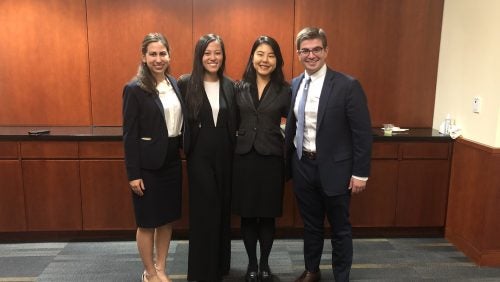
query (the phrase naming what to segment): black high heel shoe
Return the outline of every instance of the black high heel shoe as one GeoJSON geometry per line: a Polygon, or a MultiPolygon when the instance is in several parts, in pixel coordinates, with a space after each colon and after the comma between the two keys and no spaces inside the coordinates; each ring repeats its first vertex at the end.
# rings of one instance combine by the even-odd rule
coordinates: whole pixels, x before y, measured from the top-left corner
{"type": "Polygon", "coordinates": [[[247,272],[245,276],[245,281],[248,282],[257,282],[259,281],[258,272],[256,271],[251,271],[247,270],[247,272]]]}
{"type": "Polygon", "coordinates": [[[272,274],[270,268],[268,267],[264,267],[260,269],[258,276],[259,281],[262,282],[272,282],[273,280],[272,274]]]}

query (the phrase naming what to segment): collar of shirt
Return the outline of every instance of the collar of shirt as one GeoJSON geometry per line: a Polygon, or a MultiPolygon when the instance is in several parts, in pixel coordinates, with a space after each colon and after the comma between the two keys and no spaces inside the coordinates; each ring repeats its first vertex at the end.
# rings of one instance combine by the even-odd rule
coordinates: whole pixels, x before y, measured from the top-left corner
{"type": "Polygon", "coordinates": [[[308,75],[307,72],[304,72],[304,78],[303,82],[304,84],[306,80],[307,81],[308,78],[311,78],[311,83],[312,83],[317,80],[324,77],[326,75],[327,67],[325,63],[320,69],[311,75],[308,75]]]}

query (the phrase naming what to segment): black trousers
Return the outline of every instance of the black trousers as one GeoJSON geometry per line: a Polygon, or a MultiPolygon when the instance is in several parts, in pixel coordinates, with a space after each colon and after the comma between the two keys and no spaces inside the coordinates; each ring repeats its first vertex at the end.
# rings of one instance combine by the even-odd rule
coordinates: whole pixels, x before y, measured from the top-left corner
{"type": "Polygon", "coordinates": [[[311,160],[304,157],[300,161],[295,153],[292,159],[292,167],[294,191],[297,199],[298,205],[304,224],[304,252],[305,268],[309,271],[315,272],[319,271],[319,267],[323,250],[324,236],[324,220],[326,216],[331,227],[332,237],[331,241],[332,247],[332,264],[335,281],[349,281],[349,275],[352,263],[353,254],[352,233],[352,228],[349,219],[350,191],[345,194],[336,196],[328,196],[324,193],[320,180],[318,168],[316,160],[311,160]]]}

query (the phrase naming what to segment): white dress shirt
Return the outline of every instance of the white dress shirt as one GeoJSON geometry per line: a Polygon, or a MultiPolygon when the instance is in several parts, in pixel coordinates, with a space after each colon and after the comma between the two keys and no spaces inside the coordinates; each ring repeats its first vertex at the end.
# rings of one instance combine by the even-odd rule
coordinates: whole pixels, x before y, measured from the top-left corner
{"type": "Polygon", "coordinates": [[[182,114],[182,110],[180,102],[171,84],[164,80],[157,85],[157,89],[159,93],[159,97],[164,108],[165,120],[168,132],[168,137],[175,137],[180,135],[181,133],[183,117],[182,114]]]}

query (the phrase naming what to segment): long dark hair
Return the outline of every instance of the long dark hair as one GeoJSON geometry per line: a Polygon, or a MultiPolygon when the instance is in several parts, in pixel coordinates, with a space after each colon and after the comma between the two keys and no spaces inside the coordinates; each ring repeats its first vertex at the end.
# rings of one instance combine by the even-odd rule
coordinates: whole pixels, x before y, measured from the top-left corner
{"type": "Polygon", "coordinates": [[[226,58],[224,44],[220,36],[213,34],[206,34],[199,39],[195,47],[193,65],[191,76],[187,86],[186,95],[186,101],[189,117],[193,119],[197,119],[203,100],[204,91],[204,79],[205,69],[202,62],[205,50],[211,42],[215,41],[220,44],[223,56],[221,65],[217,72],[220,81],[222,81],[225,68],[225,64],[226,58]]]}
{"type": "MultiPolygon", "coordinates": [[[[145,62],[141,62],[140,66],[139,64],[137,75],[133,78],[137,80],[139,87],[148,92],[158,94],[156,88],[157,84],[156,80],[145,62]]],[[[160,33],[148,33],[144,38],[141,47],[141,52],[143,56],[146,55],[149,44],[156,42],[162,43],[166,48],[169,55],[170,55],[170,49],[169,44],[165,36],[160,33]]],[[[165,71],[165,75],[169,74],[170,70],[170,64],[165,71]]]]}
{"type": "Polygon", "coordinates": [[[288,84],[285,80],[282,68],[284,64],[283,57],[279,45],[276,40],[271,37],[267,36],[260,36],[254,43],[252,47],[246,68],[242,79],[244,83],[248,83],[256,88],[256,71],[253,65],[253,59],[255,51],[261,44],[265,44],[269,45],[272,49],[276,57],[276,66],[275,70],[271,74],[271,82],[279,86],[284,86],[288,84]]]}

